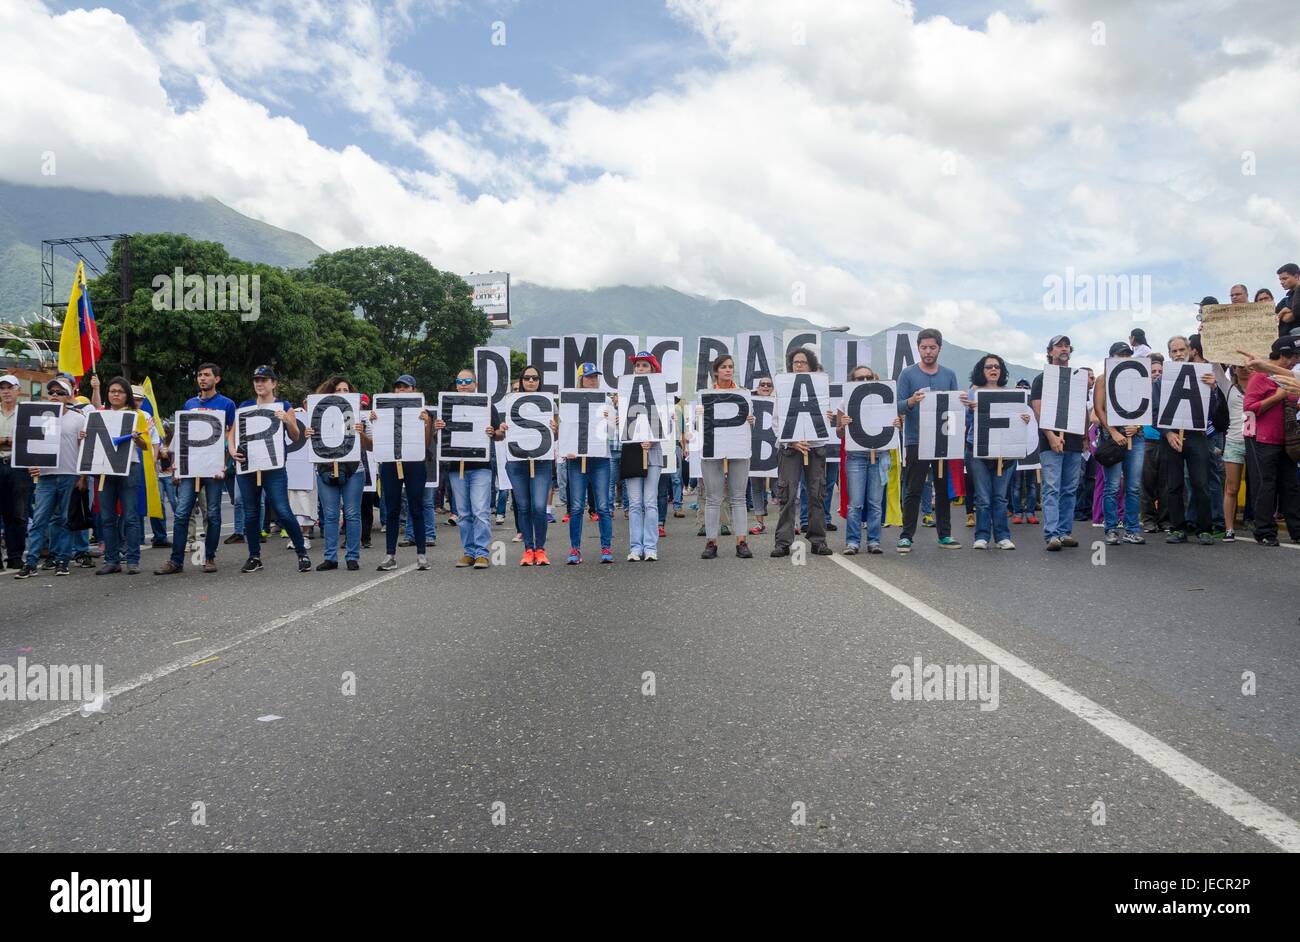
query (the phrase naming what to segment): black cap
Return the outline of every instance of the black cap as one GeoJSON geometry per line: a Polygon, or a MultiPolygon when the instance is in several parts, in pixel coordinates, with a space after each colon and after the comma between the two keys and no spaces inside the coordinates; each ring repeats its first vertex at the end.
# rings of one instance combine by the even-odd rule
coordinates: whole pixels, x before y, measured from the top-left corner
{"type": "Polygon", "coordinates": [[[1112,357],[1119,356],[1133,356],[1133,349],[1126,343],[1119,341],[1111,345],[1108,355],[1112,357]]]}
{"type": "Polygon", "coordinates": [[[1300,353],[1300,337],[1288,334],[1277,339],[1273,343],[1271,349],[1272,354],[1277,355],[1286,355],[1291,356],[1300,353]]]}
{"type": "Polygon", "coordinates": [[[278,381],[278,377],[272,368],[268,365],[260,365],[253,370],[253,378],[264,378],[278,381]]]}
{"type": "Polygon", "coordinates": [[[1199,302],[1201,306],[1210,305],[1216,305],[1220,303],[1217,298],[1210,296],[1206,296],[1199,302]]]}
{"type": "Polygon", "coordinates": [[[1054,347],[1063,342],[1072,346],[1072,344],[1069,337],[1065,335],[1055,335],[1049,342],[1047,346],[1047,351],[1050,352],[1054,347]]]}

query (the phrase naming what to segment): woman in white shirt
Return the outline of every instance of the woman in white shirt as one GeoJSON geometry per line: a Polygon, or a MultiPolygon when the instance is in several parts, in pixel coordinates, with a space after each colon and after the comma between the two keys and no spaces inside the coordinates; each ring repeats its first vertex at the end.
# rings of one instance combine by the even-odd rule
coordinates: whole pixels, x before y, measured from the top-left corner
{"type": "Polygon", "coordinates": [[[1243,429],[1243,413],[1244,387],[1248,378],[1246,367],[1236,366],[1230,368],[1232,381],[1226,395],[1229,415],[1229,425],[1226,431],[1223,456],[1224,476],[1223,510],[1226,524],[1224,542],[1235,542],[1234,528],[1238,499],[1246,456],[1243,429]]]}

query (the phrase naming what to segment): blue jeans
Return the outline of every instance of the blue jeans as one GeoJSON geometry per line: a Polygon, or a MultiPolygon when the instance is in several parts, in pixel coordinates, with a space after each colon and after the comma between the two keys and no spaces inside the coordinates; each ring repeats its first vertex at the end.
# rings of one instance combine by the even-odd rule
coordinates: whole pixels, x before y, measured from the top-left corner
{"type": "Polygon", "coordinates": [[[163,518],[150,518],[153,542],[166,542],[168,535],[165,524],[166,510],[170,505],[174,518],[176,508],[176,489],[172,477],[168,474],[159,474],[157,478],[158,482],[160,502],[163,510],[163,518]]]}
{"type": "MultiPolygon", "coordinates": [[[[287,473],[284,467],[261,472],[262,484],[257,483],[257,473],[250,472],[237,475],[237,481],[244,510],[244,532],[249,558],[259,557],[261,535],[260,509],[265,495],[270,502],[276,518],[280,524],[288,533],[297,555],[302,556],[306,554],[302,530],[288,502],[287,473]]],[[[210,539],[215,529],[209,524],[206,539],[210,539]]]]}
{"type": "Polygon", "coordinates": [[[1042,480],[1043,531],[1045,541],[1071,535],[1074,518],[1074,509],[1082,457],[1081,452],[1067,452],[1057,453],[1048,448],[1041,451],[1042,480]]]}
{"type": "Polygon", "coordinates": [[[657,550],[659,520],[657,501],[659,477],[662,469],[652,460],[645,477],[624,479],[625,495],[629,502],[629,536],[630,550],[643,553],[657,550]]]}
{"type": "Polygon", "coordinates": [[[206,500],[205,559],[215,560],[220,540],[221,522],[221,507],[224,481],[212,478],[204,479],[184,478],[178,482],[177,501],[174,517],[171,560],[175,567],[183,567],[185,558],[185,548],[188,541],[188,529],[199,487],[203,488],[206,500]]]}
{"type": "Polygon", "coordinates": [[[871,464],[869,452],[847,452],[846,461],[848,512],[846,523],[846,545],[860,547],[863,524],[867,527],[867,544],[880,543],[884,507],[883,503],[888,479],[891,457],[889,451],[877,451],[875,464],[871,464]]]}
{"type": "Polygon", "coordinates": [[[587,459],[587,472],[581,470],[583,462],[581,458],[567,460],[567,489],[573,503],[568,507],[570,514],[569,526],[571,547],[580,547],[584,520],[588,485],[589,483],[596,502],[594,510],[598,516],[598,526],[601,548],[610,548],[612,544],[612,518],[608,481],[610,470],[609,462],[603,459],[587,459]]]}
{"type": "Polygon", "coordinates": [[[39,564],[41,552],[48,547],[51,557],[57,562],[69,562],[72,552],[72,533],[66,528],[69,499],[78,476],[73,474],[58,474],[42,473],[36,480],[33,490],[33,513],[26,546],[27,556],[27,565],[34,568],[39,564]]]}
{"type": "MultiPolygon", "coordinates": [[[[825,476],[826,485],[823,501],[823,518],[827,523],[831,523],[831,513],[832,495],[839,476],[839,463],[827,462],[825,476]]],[[[806,532],[808,528],[808,498],[806,488],[801,478],[800,489],[800,511],[801,529],[806,532]]]]}
{"type": "MultiPolygon", "coordinates": [[[[621,450],[611,450],[609,458],[610,472],[608,491],[611,510],[616,506],[616,487],[621,479],[621,450]]],[[[626,488],[624,488],[623,499],[623,508],[628,510],[629,504],[626,488]]]]}
{"type": "Polygon", "coordinates": [[[1137,434],[1132,440],[1132,449],[1126,449],[1123,461],[1104,467],[1103,515],[1105,532],[1110,532],[1119,528],[1118,509],[1118,498],[1121,476],[1124,481],[1124,528],[1128,533],[1140,534],[1142,530],[1140,519],[1141,483],[1146,440],[1137,434]]]}
{"type": "Polygon", "coordinates": [[[559,458],[555,463],[553,470],[553,474],[558,492],[558,501],[568,509],[568,493],[567,488],[568,482],[566,468],[567,461],[563,458],[559,458]]]}
{"type": "Polygon", "coordinates": [[[345,555],[347,560],[358,560],[361,540],[361,518],[360,511],[365,482],[365,472],[360,469],[342,478],[339,483],[333,483],[331,465],[321,465],[318,471],[318,492],[321,504],[324,545],[324,560],[337,562],[338,555],[340,504],[346,531],[345,555]]]}
{"type": "MultiPolygon", "coordinates": [[[[434,545],[436,541],[436,516],[434,508],[434,503],[436,488],[427,486],[427,477],[423,502],[426,536],[426,545],[434,545]]],[[[409,514],[405,517],[404,534],[407,539],[413,542],[415,541],[413,525],[409,514]]]]}
{"type": "Polygon", "coordinates": [[[1036,513],[1038,494],[1038,485],[1036,472],[1032,470],[1026,471],[1018,470],[1010,492],[1010,503],[1013,514],[1030,515],[1036,513]]]}
{"type": "Polygon", "coordinates": [[[553,460],[537,460],[532,463],[533,473],[530,477],[530,463],[526,461],[507,461],[506,469],[516,504],[525,550],[545,549],[548,522],[546,506],[550,491],[553,474],[553,460]]]}
{"type": "Polygon", "coordinates": [[[142,465],[137,461],[133,463],[127,476],[105,476],[99,494],[99,506],[105,541],[105,563],[112,565],[120,564],[124,559],[130,565],[138,565],[140,560],[140,545],[143,538],[143,530],[139,507],[139,498],[143,483],[142,465]],[[121,526],[119,530],[119,501],[121,506],[120,516],[121,526]]]}
{"type": "Polygon", "coordinates": [[[399,479],[397,473],[398,462],[384,462],[379,464],[380,485],[385,501],[385,538],[387,555],[392,556],[396,554],[401,525],[402,493],[405,488],[407,510],[413,526],[413,538],[419,555],[425,554],[427,546],[426,524],[424,510],[425,505],[427,472],[423,461],[402,461],[403,477],[399,479]]]}
{"type": "Polygon", "coordinates": [[[1016,474],[1016,460],[1003,460],[1002,475],[997,475],[997,461],[967,456],[966,465],[974,486],[975,540],[998,541],[1010,538],[1008,515],[1008,493],[1016,474]]]}
{"type": "Polygon", "coordinates": [[[458,515],[458,529],[464,553],[471,558],[488,557],[488,545],[490,538],[489,510],[493,476],[490,467],[467,469],[462,477],[458,472],[457,465],[453,464],[445,469],[453,495],[458,515]]]}

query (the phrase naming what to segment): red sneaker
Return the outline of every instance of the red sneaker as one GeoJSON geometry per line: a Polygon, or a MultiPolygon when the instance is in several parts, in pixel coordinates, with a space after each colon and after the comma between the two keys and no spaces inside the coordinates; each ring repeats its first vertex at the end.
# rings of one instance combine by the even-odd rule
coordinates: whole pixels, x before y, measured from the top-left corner
{"type": "Polygon", "coordinates": [[[521,560],[521,566],[531,566],[535,565],[535,551],[530,549],[526,549],[521,560]]]}
{"type": "Polygon", "coordinates": [[[1028,524],[1039,524],[1040,522],[1039,518],[1034,514],[1030,514],[1027,519],[1028,524]]]}
{"type": "Polygon", "coordinates": [[[1016,514],[1012,516],[1011,522],[1014,524],[1024,524],[1024,519],[1022,514],[1016,514]]]}
{"type": "Polygon", "coordinates": [[[541,566],[549,566],[549,560],[544,549],[539,549],[534,552],[534,565],[541,566]]]}
{"type": "Polygon", "coordinates": [[[562,523],[568,523],[570,520],[570,514],[566,513],[563,517],[562,519],[562,523]]]}
{"type": "Polygon", "coordinates": [[[662,525],[658,527],[658,536],[662,538],[662,537],[666,537],[666,529],[662,525]]]}

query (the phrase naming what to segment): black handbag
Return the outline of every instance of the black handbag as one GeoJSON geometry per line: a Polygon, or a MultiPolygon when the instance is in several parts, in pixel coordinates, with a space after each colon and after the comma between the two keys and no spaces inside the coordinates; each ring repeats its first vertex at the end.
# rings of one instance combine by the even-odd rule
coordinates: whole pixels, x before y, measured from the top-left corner
{"type": "Polygon", "coordinates": [[[1098,440],[1098,444],[1093,456],[1100,466],[1107,467],[1121,463],[1125,458],[1129,450],[1126,445],[1116,444],[1108,432],[1102,432],[1098,440]]]}
{"type": "Polygon", "coordinates": [[[71,531],[81,531],[91,529],[94,524],[90,488],[79,489],[74,486],[69,493],[68,504],[66,516],[66,528],[71,531]]]}

